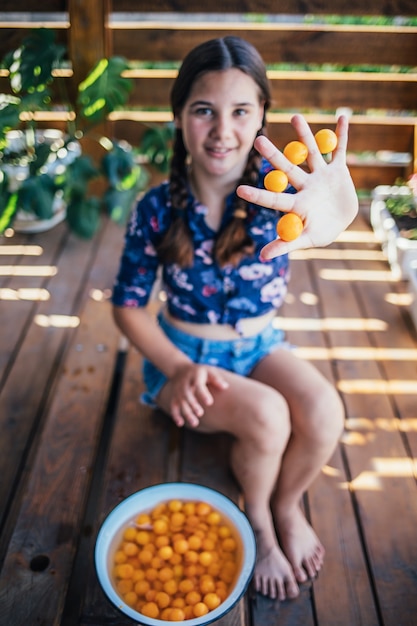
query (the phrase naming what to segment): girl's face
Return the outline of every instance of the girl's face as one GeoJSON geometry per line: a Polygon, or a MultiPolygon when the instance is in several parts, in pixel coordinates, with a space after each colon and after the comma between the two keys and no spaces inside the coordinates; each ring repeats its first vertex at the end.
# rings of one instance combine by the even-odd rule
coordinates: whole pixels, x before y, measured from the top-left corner
{"type": "Polygon", "coordinates": [[[226,181],[237,181],[243,173],[249,152],[253,145],[257,132],[261,128],[264,112],[264,104],[261,100],[258,86],[252,78],[241,71],[234,68],[229,70],[208,72],[200,77],[194,84],[180,115],[176,117],[176,126],[182,129],[183,138],[187,151],[191,157],[193,174],[214,177],[221,177],[226,181]]]}

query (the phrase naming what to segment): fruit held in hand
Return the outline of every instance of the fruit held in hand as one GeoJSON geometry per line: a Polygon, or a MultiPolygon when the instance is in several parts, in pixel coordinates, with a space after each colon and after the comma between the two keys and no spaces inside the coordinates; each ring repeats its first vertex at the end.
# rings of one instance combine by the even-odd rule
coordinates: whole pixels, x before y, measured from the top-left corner
{"type": "Polygon", "coordinates": [[[281,217],[277,224],[277,233],[280,238],[284,241],[288,242],[294,240],[300,236],[303,230],[303,221],[296,213],[290,212],[281,217]]]}
{"type": "Polygon", "coordinates": [[[327,154],[333,152],[337,145],[337,136],[335,132],[329,129],[321,129],[315,134],[315,138],[321,154],[327,154]]]}
{"type": "Polygon", "coordinates": [[[308,155],[308,148],[302,142],[298,141],[292,141],[286,145],[283,151],[284,156],[292,163],[296,165],[302,164],[306,159],[308,155]]]}
{"type": "Polygon", "coordinates": [[[285,190],[288,184],[288,179],[285,173],[280,170],[272,170],[266,174],[264,181],[264,185],[267,190],[275,192],[281,192],[285,190]]]}

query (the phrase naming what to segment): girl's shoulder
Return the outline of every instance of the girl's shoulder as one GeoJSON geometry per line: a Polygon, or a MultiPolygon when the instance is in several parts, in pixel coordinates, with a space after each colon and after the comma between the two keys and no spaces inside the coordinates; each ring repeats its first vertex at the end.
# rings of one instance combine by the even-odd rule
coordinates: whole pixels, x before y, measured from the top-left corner
{"type": "Polygon", "coordinates": [[[138,211],[152,212],[152,213],[165,210],[170,203],[169,196],[169,185],[168,181],[164,181],[164,182],[156,186],[149,188],[142,196],[139,200],[136,207],[138,211]]]}

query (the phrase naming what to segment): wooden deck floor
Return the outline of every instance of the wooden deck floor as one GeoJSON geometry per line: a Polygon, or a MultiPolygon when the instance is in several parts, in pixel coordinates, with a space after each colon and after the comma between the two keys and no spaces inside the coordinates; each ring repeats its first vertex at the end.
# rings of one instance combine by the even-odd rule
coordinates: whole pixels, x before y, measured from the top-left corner
{"type": "MultiPolygon", "coordinates": [[[[112,322],[108,298],[122,243],[122,230],[108,223],[93,242],[77,241],[62,224],[46,234],[16,236],[0,242],[0,429],[0,626],[127,626],[132,623],[109,605],[98,585],[92,560],[96,533],[104,517],[122,498],[148,485],[179,480],[209,485],[236,499],[239,494],[226,466],[228,439],[216,436],[205,437],[175,429],[165,416],[145,409],[137,402],[140,391],[140,355],[120,349],[120,337],[112,322]]],[[[225,626],[410,626],[417,623],[417,337],[406,307],[406,283],[395,281],[369,227],[367,206],[347,233],[329,248],[293,255],[291,292],[280,319],[300,354],[313,362],[337,385],[346,405],[346,429],[339,447],[305,499],[306,512],[328,551],[324,568],[314,586],[304,588],[298,600],[279,604],[249,592],[232,612],[217,623],[225,626]]]]}

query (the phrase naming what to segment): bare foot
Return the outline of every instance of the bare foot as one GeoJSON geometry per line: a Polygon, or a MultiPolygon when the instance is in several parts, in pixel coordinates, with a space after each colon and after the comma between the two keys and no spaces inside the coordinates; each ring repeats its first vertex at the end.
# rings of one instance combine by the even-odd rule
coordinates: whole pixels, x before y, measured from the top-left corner
{"type": "Polygon", "coordinates": [[[278,546],[277,544],[271,548],[266,548],[262,546],[262,541],[258,538],[258,555],[255,567],[254,582],[256,591],[272,598],[282,601],[286,599],[295,599],[299,594],[299,588],[294,575],[292,567],[278,546]]]}
{"type": "Polygon", "coordinates": [[[280,544],[284,553],[292,566],[295,578],[298,583],[303,583],[310,579],[314,579],[317,575],[323,565],[325,550],[312,528],[299,508],[296,508],[290,515],[287,509],[283,515],[277,515],[276,520],[280,544]]]}

